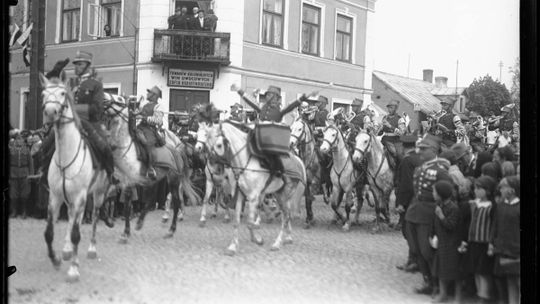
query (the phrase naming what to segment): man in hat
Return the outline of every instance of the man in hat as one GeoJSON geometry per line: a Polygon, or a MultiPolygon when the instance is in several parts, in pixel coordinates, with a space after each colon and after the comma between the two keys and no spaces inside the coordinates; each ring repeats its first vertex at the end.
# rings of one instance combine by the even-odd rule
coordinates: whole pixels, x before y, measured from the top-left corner
{"type": "Polygon", "coordinates": [[[406,128],[405,121],[397,112],[399,105],[399,100],[391,100],[387,105],[388,114],[383,117],[382,122],[382,129],[380,130],[378,136],[383,135],[381,142],[389,155],[390,162],[389,163],[392,169],[395,170],[398,166],[403,153],[402,145],[399,138],[404,133],[406,128]]]}
{"type": "Polygon", "coordinates": [[[326,119],[329,113],[327,109],[328,101],[327,97],[321,95],[320,94],[316,104],[317,108],[318,106],[318,110],[315,116],[314,122],[316,128],[322,128],[326,127],[326,119]]]}
{"type": "Polygon", "coordinates": [[[156,85],[150,89],[147,89],[146,103],[141,104],[140,110],[138,114],[142,117],[141,121],[137,127],[139,138],[147,150],[148,159],[147,157],[147,176],[153,180],[156,176],[155,167],[153,167],[154,163],[152,156],[152,149],[158,145],[158,130],[163,124],[163,114],[158,103],[158,99],[162,97],[162,92],[156,85]]]}
{"type": "Polygon", "coordinates": [[[14,139],[8,144],[9,150],[9,161],[10,165],[9,176],[9,196],[11,216],[22,215],[23,219],[27,216],[27,212],[29,208],[29,200],[31,186],[27,177],[33,170],[33,163],[29,148],[25,141],[24,135],[24,131],[13,131],[15,132],[10,131],[10,136],[14,139]]]}
{"type": "Polygon", "coordinates": [[[231,106],[231,112],[230,119],[235,121],[242,122],[246,122],[246,116],[244,110],[243,105],[239,103],[235,103],[235,104],[231,106]]]}
{"type": "Polygon", "coordinates": [[[478,153],[471,151],[470,147],[463,143],[455,143],[450,149],[454,152],[456,159],[456,163],[461,172],[467,177],[474,177],[476,166],[476,161],[478,157],[478,153]]]}
{"type": "MultiPolygon", "coordinates": [[[[400,136],[400,141],[402,142],[404,151],[404,156],[398,167],[396,174],[397,178],[396,193],[396,210],[399,214],[399,220],[396,229],[401,228],[403,236],[407,241],[405,214],[414,196],[413,175],[416,168],[422,164],[422,161],[419,154],[415,150],[415,145],[419,135],[409,133],[400,136]]],[[[405,264],[396,266],[399,269],[408,272],[413,272],[418,271],[418,266],[415,254],[409,249],[408,259],[405,264]]]]}
{"type": "Polygon", "coordinates": [[[436,115],[438,118],[431,130],[430,129],[431,133],[437,135],[442,139],[442,143],[444,147],[449,147],[456,143],[459,136],[464,137],[466,132],[460,117],[458,115],[454,114],[452,110],[453,106],[453,101],[448,99],[443,99],[441,103],[442,110],[436,115]]]}
{"type": "Polygon", "coordinates": [[[437,158],[441,148],[441,139],[437,136],[431,134],[427,134],[418,145],[420,158],[423,163],[415,169],[413,176],[413,181],[414,195],[405,215],[407,235],[407,240],[410,248],[417,258],[417,262],[420,270],[423,275],[424,284],[415,290],[418,293],[427,294],[431,294],[435,285],[433,280],[431,268],[434,253],[429,243],[429,239],[432,231],[432,224],[434,220],[436,203],[433,194],[433,187],[436,182],[442,180],[453,182],[448,172],[450,164],[447,160],[437,158]]]}

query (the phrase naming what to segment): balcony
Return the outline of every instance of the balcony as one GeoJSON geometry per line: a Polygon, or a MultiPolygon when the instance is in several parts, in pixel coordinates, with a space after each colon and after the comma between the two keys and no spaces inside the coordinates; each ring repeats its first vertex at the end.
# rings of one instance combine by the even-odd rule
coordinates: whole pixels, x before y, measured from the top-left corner
{"type": "Polygon", "coordinates": [[[166,30],[154,29],[154,45],[152,61],[158,63],[174,63],[180,62],[203,63],[210,63],[220,65],[230,65],[230,33],[204,32],[185,30],[166,30]]]}

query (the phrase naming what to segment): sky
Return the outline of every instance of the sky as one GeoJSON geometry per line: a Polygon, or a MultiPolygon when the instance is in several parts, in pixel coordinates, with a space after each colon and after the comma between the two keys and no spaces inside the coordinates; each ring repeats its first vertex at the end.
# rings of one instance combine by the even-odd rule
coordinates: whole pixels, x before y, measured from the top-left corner
{"type": "Polygon", "coordinates": [[[375,11],[368,16],[368,52],[365,65],[371,65],[375,70],[422,79],[422,69],[434,69],[434,76],[448,76],[448,86],[456,86],[456,66],[458,66],[458,87],[468,87],[475,78],[479,78],[489,74],[493,79],[498,80],[500,72],[499,64],[502,60],[502,81],[510,90],[512,81],[508,68],[513,67],[519,55],[519,0],[376,0],[375,11]]]}

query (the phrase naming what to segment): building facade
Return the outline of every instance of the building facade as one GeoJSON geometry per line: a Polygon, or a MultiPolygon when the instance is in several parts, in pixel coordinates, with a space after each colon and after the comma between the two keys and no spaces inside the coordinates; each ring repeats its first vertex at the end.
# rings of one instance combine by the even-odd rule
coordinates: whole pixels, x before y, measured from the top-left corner
{"type": "MultiPolygon", "coordinates": [[[[233,103],[241,102],[238,95],[230,90],[231,84],[236,83],[249,93],[257,90],[261,95],[269,85],[280,86],[284,105],[290,103],[301,94],[315,92],[328,97],[330,110],[336,107],[349,107],[355,97],[370,101],[371,85],[366,71],[367,27],[369,15],[374,12],[375,0],[228,0],[198,1],[141,0],[48,0],[46,8],[45,50],[45,71],[51,70],[56,61],[74,57],[77,50],[86,50],[94,55],[93,64],[106,90],[112,93],[143,96],[148,88],[157,85],[163,92],[161,103],[171,111],[187,111],[195,104],[212,102],[221,110],[227,111],[233,103]],[[177,8],[184,6],[191,10],[195,5],[208,13],[211,9],[218,18],[215,32],[199,32],[169,29],[167,20],[177,8]]],[[[29,86],[29,71],[22,59],[22,49],[15,47],[11,52],[10,72],[11,80],[10,102],[11,106],[10,121],[14,127],[30,128],[34,116],[42,113],[28,113],[25,108],[29,86]]],[[[11,16],[20,16],[20,10],[29,12],[31,0],[22,0],[11,12],[11,16]]],[[[66,68],[69,77],[73,77],[73,64],[66,68]]]]}

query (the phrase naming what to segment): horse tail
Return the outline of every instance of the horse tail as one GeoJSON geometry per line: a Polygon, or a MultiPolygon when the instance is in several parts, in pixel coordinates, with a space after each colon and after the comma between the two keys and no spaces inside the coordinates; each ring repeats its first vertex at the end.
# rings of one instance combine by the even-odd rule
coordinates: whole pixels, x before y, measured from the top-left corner
{"type": "Polygon", "coordinates": [[[182,165],[178,166],[181,172],[180,177],[179,192],[179,196],[185,194],[191,202],[195,202],[195,204],[199,204],[202,200],[200,195],[195,191],[191,178],[190,179],[192,170],[189,166],[188,158],[186,153],[183,149],[179,151],[181,158],[182,165]]]}

